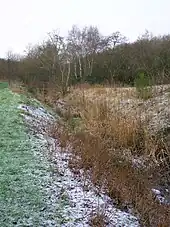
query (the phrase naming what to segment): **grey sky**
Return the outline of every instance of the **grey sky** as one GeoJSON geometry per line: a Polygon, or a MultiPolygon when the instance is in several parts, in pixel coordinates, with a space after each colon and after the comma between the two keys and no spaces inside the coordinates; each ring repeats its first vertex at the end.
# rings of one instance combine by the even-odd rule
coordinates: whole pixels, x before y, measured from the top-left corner
{"type": "Polygon", "coordinates": [[[135,39],[147,29],[155,34],[165,34],[170,33],[170,16],[169,12],[170,8],[170,0],[0,0],[0,57],[4,57],[8,49],[18,53],[22,53],[26,46],[30,43],[34,44],[40,42],[45,38],[47,33],[55,29],[59,28],[62,35],[66,35],[68,28],[69,30],[74,23],[80,26],[89,25],[97,25],[102,33],[106,35],[118,30],[131,40],[135,39]]]}

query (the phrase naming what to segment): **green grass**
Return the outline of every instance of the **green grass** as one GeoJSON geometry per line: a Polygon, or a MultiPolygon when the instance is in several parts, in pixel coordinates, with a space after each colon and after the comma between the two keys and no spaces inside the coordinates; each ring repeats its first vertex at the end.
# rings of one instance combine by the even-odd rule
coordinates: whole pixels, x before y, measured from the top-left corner
{"type": "Polygon", "coordinates": [[[8,82],[0,82],[0,89],[8,88],[9,86],[8,82]]]}
{"type": "Polygon", "coordinates": [[[0,162],[0,227],[23,226],[47,226],[43,224],[45,220],[53,218],[60,216],[60,218],[63,222],[62,214],[60,213],[49,214],[45,208],[48,199],[43,188],[43,185],[47,185],[48,181],[48,176],[51,169],[46,159],[40,156],[36,155],[36,153],[40,152],[42,144],[40,144],[33,136],[26,134],[26,127],[20,114],[20,110],[16,107],[23,101],[21,96],[13,93],[9,90],[7,88],[0,90],[0,162]]]}

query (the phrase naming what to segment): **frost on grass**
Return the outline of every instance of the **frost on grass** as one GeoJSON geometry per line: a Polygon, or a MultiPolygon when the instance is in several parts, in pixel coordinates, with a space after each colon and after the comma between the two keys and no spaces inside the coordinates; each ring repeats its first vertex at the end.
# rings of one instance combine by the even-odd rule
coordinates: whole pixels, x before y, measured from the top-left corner
{"type": "MultiPolygon", "coordinates": [[[[1,137],[0,146],[0,216],[0,226],[4,227],[19,226],[61,226],[61,222],[66,221],[62,215],[62,208],[60,211],[57,207],[50,204],[49,196],[44,189],[51,181],[51,170],[52,166],[50,166],[47,160],[43,157],[42,152],[44,148],[44,144],[40,140],[36,139],[33,135],[26,133],[26,128],[20,115],[21,110],[17,108],[20,102],[22,101],[20,96],[14,94],[7,89],[0,90],[0,133],[1,137]]],[[[58,200],[58,205],[61,209],[62,204],[64,200],[58,200]]]]}
{"type": "Polygon", "coordinates": [[[46,209],[50,213],[48,221],[46,222],[46,226],[76,226],[89,226],[89,220],[91,216],[91,213],[95,214],[99,213],[104,214],[107,220],[107,226],[139,226],[137,218],[128,213],[122,211],[115,208],[111,199],[103,193],[97,194],[95,188],[91,185],[90,181],[85,182],[80,178],[75,178],[74,174],[70,170],[68,166],[69,156],[69,152],[61,152],[59,147],[56,142],[53,138],[47,137],[46,130],[47,125],[53,122],[54,118],[42,108],[37,108],[25,105],[20,105],[19,108],[21,110],[26,122],[32,130],[32,131],[37,137],[36,144],[42,144],[43,149],[40,149],[35,153],[43,159],[43,156],[48,156],[46,152],[52,149],[54,155],[50,158],[51,167],[51,171],[49,171],[47,176],[48,180],[48,184],[42,186],[44,190],[48,196],[48,200],[46,202],[46,209]],[[88,185],[89,190],[85,190],[84,183],[88,185]],[[60,221],[59,225],[55,223],[57,217],[60,221]],[[58,215],[54,216],[54,213],[58,215]]]}

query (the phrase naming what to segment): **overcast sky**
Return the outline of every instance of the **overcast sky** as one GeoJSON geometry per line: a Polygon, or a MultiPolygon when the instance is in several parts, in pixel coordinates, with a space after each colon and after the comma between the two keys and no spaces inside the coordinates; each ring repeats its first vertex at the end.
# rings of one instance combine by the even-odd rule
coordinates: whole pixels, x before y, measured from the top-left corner
{"type": "Polygon", "coordinates": [[[131,40],[134,40],[147,29],[155,34],[165,34],[170,33],[170,0],[0,0],[0,57],[4,57],[7,51],[11,50],[17,53],[23,53],[26,46],[30,43],[34,44],[40,42],[45,38],[47,33],[55,29],[59,28],[62,35],[66,34],[73,24],[77,24],[78,26],[91,25],[97,25],[101,32],[106,35],[118,30],[131,40]]]}

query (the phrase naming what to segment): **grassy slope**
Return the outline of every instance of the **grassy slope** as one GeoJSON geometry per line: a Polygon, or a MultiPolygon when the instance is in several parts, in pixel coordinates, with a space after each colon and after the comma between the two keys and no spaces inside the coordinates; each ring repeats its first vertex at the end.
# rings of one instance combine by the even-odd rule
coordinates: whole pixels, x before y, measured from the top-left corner
{"type": "Polygon", "coordinates": [[[17,107],[21,101],[21,96],[14,94],[7,89],[2,89],[0,92],[0,164],[0,227],[11,226],[41,226],[45,224],[44,220],[52,219],[56,219],[54,216],[58,217],[58,214],[49,214],[45,207],[45,196],[43,188],[43,184],[47,184],[46,176],[49,170],[47,163],[34,154],[39,150],[39,144],[35,142],[33,137],[26,134],[26,128],[20,115],[17,107]]]}

